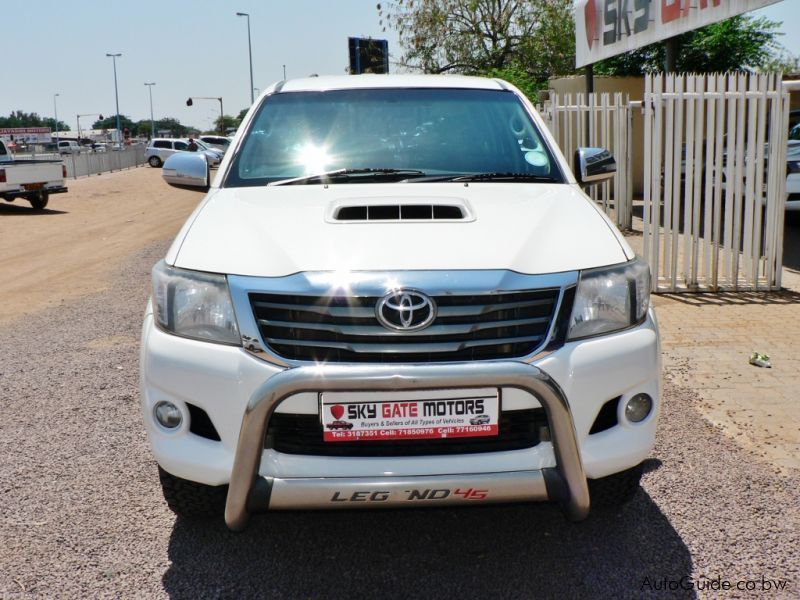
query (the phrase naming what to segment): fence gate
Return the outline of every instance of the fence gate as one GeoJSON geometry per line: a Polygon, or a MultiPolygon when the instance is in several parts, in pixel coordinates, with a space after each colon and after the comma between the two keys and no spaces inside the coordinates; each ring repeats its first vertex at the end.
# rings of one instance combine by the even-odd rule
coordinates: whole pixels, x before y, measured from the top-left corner
{"type": "Polygon", "coordinates": [[[631,138],[631,115],[628,98],[621,93],[609,94],[554,94],[540,110],[550,130],[567,159],[572,161],[577,147],[602,147],[612,152],[617,163],[617,172],[613,180],[589,187],[587,191],[592,198],[602,206],[604,210],[621,229],[630,229],[632,220],[632,190],[630,149],[632,145],[631,138]]]}
{"type": "Polygon", "coordinates": [[[789,98],[775,74],[762,75],[733,73],[710,75],[646,75],[644,102],[644,174],[643,247],[653,275],[653,292],[780,289],[781,279],[789,98]]]}

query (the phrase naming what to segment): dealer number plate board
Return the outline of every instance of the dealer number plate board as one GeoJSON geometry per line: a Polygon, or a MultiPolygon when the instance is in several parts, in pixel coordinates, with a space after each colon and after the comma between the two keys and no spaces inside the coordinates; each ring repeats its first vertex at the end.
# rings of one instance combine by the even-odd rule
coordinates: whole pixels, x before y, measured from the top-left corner
{"type": "Polygon", "coordinates": [[[321,393],[319,399],[324,442],[336,442],[456,438],[497,436],[499,429],[498,422],[500,410],[499,390],[495,388],[481,389],[375,393],[371,392],[337,392],[321,393]]]}

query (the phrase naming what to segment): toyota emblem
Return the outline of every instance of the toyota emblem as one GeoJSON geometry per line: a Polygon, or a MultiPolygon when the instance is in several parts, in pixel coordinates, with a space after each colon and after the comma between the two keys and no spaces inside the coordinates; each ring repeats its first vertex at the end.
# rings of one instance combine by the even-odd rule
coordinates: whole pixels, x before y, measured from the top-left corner
{"type": "Polygon", "coordinates": [[[386,328],[392,330],[406,332],[418,331],[427,327],[433,322],[436,316],[436,307],[432,298],[418,291],[401,289],[387,293],[379,300],[376,306],[376,316],[379,322],[386,328]]]}

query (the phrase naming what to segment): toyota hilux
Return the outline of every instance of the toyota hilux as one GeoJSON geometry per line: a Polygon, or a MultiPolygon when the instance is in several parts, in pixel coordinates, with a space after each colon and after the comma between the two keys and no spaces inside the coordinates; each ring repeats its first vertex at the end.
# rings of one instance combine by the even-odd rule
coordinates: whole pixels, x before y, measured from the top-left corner
{"type": "Polygon", "coordinates": [[[601,148],[580,148],[570,166],[529,99],[502,80],[457,76],[363,75],[301,79],[275,84],[251,107],[210,186],[202,157],[180,152],[164,165],[176,182],[197,180],[209,190],[152,273],[152,298],[145,313],[141,349],[141,408],[166,501],[175,513],[190,517],[221,515],[232,530],[244,529],[250,514],[261,510],[425,506],[552,500],[572,519],[583,519],[593,504],[623,503],[637,491],[643,463],[652,449],[661,401],[659,335],[650,300],[650,270],[582,188],[614,175],[614,158],[601,148]]]}

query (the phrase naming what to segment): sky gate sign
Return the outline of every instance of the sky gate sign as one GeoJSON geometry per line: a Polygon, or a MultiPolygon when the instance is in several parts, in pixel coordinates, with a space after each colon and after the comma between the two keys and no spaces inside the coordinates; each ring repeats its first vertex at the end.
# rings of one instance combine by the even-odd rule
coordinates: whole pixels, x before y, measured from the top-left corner
{"type": "Polygon", "coordinates": [[[599,60],[627,52],[730,17],[775,3],[780,0],[574,0],[574,15],[576,27],[576,66],[581,67],[599,60]]]}

